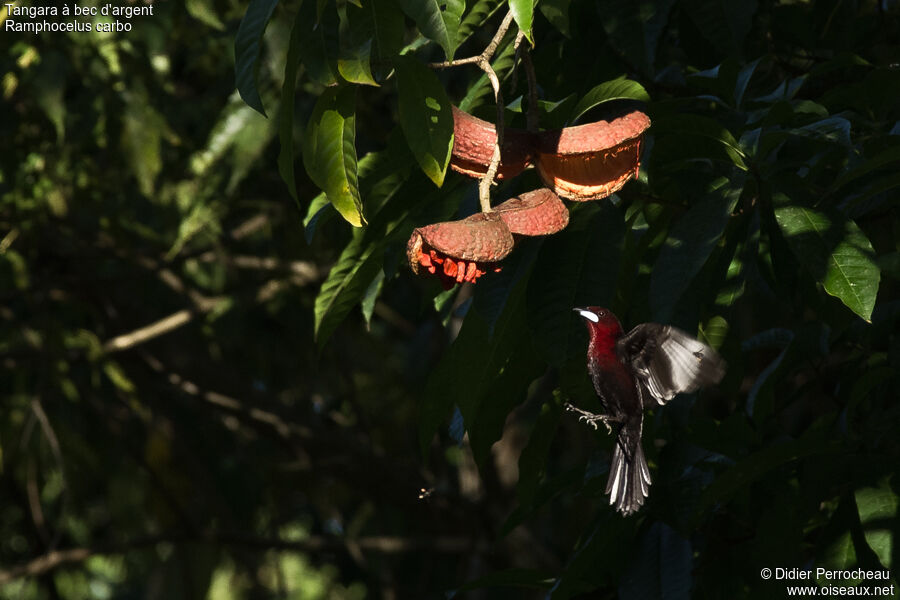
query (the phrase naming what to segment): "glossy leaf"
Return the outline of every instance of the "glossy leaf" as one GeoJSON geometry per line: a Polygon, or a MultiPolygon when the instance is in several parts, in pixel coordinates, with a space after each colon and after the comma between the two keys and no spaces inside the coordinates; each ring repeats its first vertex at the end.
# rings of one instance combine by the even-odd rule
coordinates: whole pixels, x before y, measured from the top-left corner
{"type": "Polygon", "coordinates": [[[509,7],[515,21],[520,31],[523,32],[526,38],[533,47],[534,41],[532,31],[534,4],[534,0],[508,0],[509,7]]]}
{"type": "Polygon", "coordinates": [[[824,287],[825,291],[841,300],[846,306],[866,321],[870,321],[880,281],[880,270],[874,260],[874,250],[869,240],[853,221],[844,219],[836,214],[828,214],[811,208],[787,205],[775,209],[775,216],[781,231],[798,260],[824,287]]]}
{"type": "Polygon", "coordinates": [[[364,8],[358,8],[352,5],[345,5],[339,14],[340,18],[340,52],[337,64],[340,75],[348,82],[360,84],[377,86],[370,64],[375,29],[373,15],[374,7],[364,8]]]}
{"type": "Polygon", "coordinates": [[[434,0],[397,0],[406,15],[414,21],[422,34],[443,48],[447,60],[452,60],[457,42],[457,32],[465,6],[464,0],[448,0],[444,3],[434,0]],[[441,8],[443,4],[447,5],[443,9],[441,8]]]}
{"type": "Polygon", "coordinates": [[[588,111],[599,105],[609,101],[627,99],[649,102],[649,95],[640,83],[623,78],[605,82],[594,87],[580,100],[572,112],[571,122],[575,122],[588,111]]]}
{"type": "Polygon", "coordinates": [[[314,315],[315,323],[315,335],[320,347],[329,339],[334,330],[352,309],[365,295],[370,285],[380,272],[383,259],[383,246],[373,242],[360,231],[355,232],[353,241],[346,247],[331,270],[316,298],[314,315]]]}
{"type": "Polygon", "coordinates": [[[893,564],[894,535],[898,513],[898,498],[886,481],[880,487],[869,487],[856,490],[855,499],[858,510],[860,523],[863,529],[866,544],[871,548],[884,568],[890,568],[893,564]]]}
{"type": "Polygon", "coordinates": [[[307,172],[314,183],[324,191],[329,200],[343,217],[351,224],[358,227],[366,224],[357,181],[357,161],[355,145],[355,90],[349,87],[329,88],[320,96],[306,129],[303,159],[307,172]]]}
{"type": "Polygon", "coordinates": [[[400,122],[410,148],[424,173],[439,187],[443,184],[453,145],[453,119],[450,103],[442,85],[433,72],[418,61],[410,57],[398,57],[395,63],[398,83],[400,116],[400,122]]]}
{"type": "Polygon", "coordinates": [[[278,0],[251,0],[246,12],[242,20],[235,38],[235,72],[236,86],[241,96],[247,104],[265,116],[265,112],[258,88],[258,80],[260,45],[264,33],[278,0]]]}

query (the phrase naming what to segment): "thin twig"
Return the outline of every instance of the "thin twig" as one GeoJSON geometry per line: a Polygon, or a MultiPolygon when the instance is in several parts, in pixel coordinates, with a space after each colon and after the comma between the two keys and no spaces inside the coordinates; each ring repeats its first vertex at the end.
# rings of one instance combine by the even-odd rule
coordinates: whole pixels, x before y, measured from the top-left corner
{"type": "Polygon", "coordinates": [[[103,349],[107,354],[126,350],[172,331],[185,325],[193,320],[199,311],[195,309],[182,309],[164,318],[130,332],[115,337],[103,344],[103,349]]]}
{"type": "Polygon", "coordinates": [[[247,407],[239,400],[217,392],[205,390],[195,383],[185,379],[178,374],[167,370],[161,361],[152,355],[144,352],[140,354],[150,368],[157,373],[165,376],[169,383],[190,396],[200,398],[212,405],[236,413],[245,415],[251,420],[265,425],[274,429],[279,436],[285,439],[290,439],[293,435],[304,440],[312,436],[309,429],[299,425],[288,423],[277,414],[254,407],[247,407]]]}
{"type": "MultiPolygon", "coordinates": [[[[39,423],[54,456],[54,458],[60,471],[61,483],[61,491],[63,507],[63,513],[69,503],[69,489],[66,476],[64,460],[59,441],[57,436],[39,398],[33,398],[31,404],[32,410],[39,423]]],[[[56,527],[54,534],[48,545],[48,549],[54,549],[61,538],[62,532],[61,527],[56,527]]]]}
{"type": "Polygon", "coordinates": [[[508,12],[501,23],[493,38],[485,48],[483,52],[477,55],[461,59],[431,63],[427,66],[436,69],[451,68],[468,64],[476,64],[480,62],[491,60],[499,45],[506,33],[513,19],[512,13],[508,12]]]}

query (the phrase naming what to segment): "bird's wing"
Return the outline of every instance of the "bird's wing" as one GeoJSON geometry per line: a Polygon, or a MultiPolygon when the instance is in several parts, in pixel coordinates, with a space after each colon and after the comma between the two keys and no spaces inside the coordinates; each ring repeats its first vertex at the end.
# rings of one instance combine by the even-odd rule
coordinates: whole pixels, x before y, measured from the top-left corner
{"type": "Polygon", "coordinates": [[[626,364],[631,365],[636,375],[659,404],[664,404],[679,393],[694,391],[702,386],[717,383],[725,373],[725,363],[714,350],[677,328],[653,323],[640,324],[620,338],[616,347],[617,356],[626,364]]]}

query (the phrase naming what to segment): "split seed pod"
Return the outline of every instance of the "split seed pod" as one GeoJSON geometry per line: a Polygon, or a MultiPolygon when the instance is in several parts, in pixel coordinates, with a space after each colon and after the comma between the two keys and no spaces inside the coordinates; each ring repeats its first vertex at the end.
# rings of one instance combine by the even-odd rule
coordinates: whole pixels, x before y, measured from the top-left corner
{"type": "Polygon", "coordinates": [[[641,143],[643,133],[650,125],[650,118],[641,111],[633,111],[610,121],[600,121],[588,124],[539,133],[537,145],[537,168],[544,183],[559,195],[570,200],[583,201],[604,198],[619,190],[629,179],[638,175],[641,143]]]}
{"type": "Polygon", "coordinates": [[[513,238],[508,227],[497,213],[478,213],[462,220],[437,223],[415,229],[407,244],[407,255],[410,266],[415,274],[428,273],[437,275],[446,290],[463,281],[474,282],[484,273],[500,271],[498,262],[507,256],[513,247],[513,238]]]}
{"type": "Polygon", "coordinates": [[[493,208],[494,212],[500,215],[514,236],[540,236],[553,234],[565,228],[569,221],[569,212],[565,205],[554,192],[546,188],[541,188],[509,199],[493,208]]]}
{"type": "MultiPolygon", "coordinates": [[[[452,106],[452,112],[454,119],[454,140],[450,165],[455,171],[473,177],[481,177],[487,170],[492,158],[497,139],[496,129],[494,125],[462,111],[452,106]]],[[[506,128],[504,132],[504,142],[501,151],[501,160],[496,175],[497,179],[509,179],[519,174],[531,163],[533,155],[533,136],[528,132],[516,129],[506,128]]]]}

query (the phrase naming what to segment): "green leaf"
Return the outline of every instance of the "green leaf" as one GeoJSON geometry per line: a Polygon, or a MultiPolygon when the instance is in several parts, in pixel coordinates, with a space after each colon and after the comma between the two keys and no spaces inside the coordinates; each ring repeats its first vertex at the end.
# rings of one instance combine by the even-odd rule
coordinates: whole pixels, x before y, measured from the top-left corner
{"type": "Polygon", "coordinates": [[[359,84],[377,86],[370,65],[374,33],[373,7],[365,9],[345,4],[339,11],[340,23],[339,32],[340,48],[339,57],[337,63],[339,73],[346,81],[359,84]]]}
{"type": "Polygon", "coordinates": [[[738,74],[736,81],[733,95],[735,107],[740,108],[742,107],[744,95],[751,79],[761,59],[756,59],[743,67],[738,74]]]}
{"type": "Polygon", "coordinates": [[[545,240],[534,266],[528,289],[528,322],[537,346],[545,359],[551,364],[561,366],[574,357],[583,357],[584,326],[572,309],[579,306],[598,305],[609,305],[613,299],[624,232],[624,218],[620,209],[607,202],[581,204],[571,212],[571,220],[567,228],[560,233],[545,240]]]}
{"type": "Polygon", "coordinates": [[[343,251],[335,264],[331,269],[316,298],[314,311],[315,337],[321,349],[334,330],[366,293],[371,283],[381,271],[383,259],[383,245],[373,242],[365,236],[363,230],[356,230],[353,239],[343,251]]]}
{"type": "Polygon", "coordinates": [[[279,173],[286,185],[295,202],[299,205],[299,199],[297,194],[294,164],[295,157],[294,146],[294,119],[295,107],[294,103],[298,69],[300,61],[300,48],[302,37],[302,12],[298,11],[292,28],[286,60],[281,102],[279,108],[278,125],[280,148],[278,159],[278,165],[279,173]]]}
{"type": "Polygon", "coordinates": [[[569,16],[569,7],[572,0],[542,0],[538,6],[539,10],[550,23],[567,38],[571,38],[571,32],[569,16]]]}
{"type": "Polygon", "coordinates": [[[260,45],[266,27],[279,0],[251,0],[247,10],[240,24],[235,39],[235,68],[236,86],[241,96],[247,104],[265,116],[266,115],[258,89],[258,80],[260,45]]]}
{"type": "Polygon", "coordinates": [[[304,141],[304,165],[312,181],[325,192],[328,199],[348,222],[357,227],[366,224],[357,181],[357,161],[355,145],[355,89],[351,87],[338,87],[325,90],[318,100],[308,124],[304,141]]]}
{"type": "Polygon", "coordinates": [[[422,195],[431,184],[422,176],[408,178],[410,157],[399,152],[401,145],[389,142],[388,150],[365,156],[361,163],[362,186],[374,207],[380,204],[370,226],[365,229],[354,230],[353,237],[331,270],[315,301],[314,317],[315,337],[320,348],[325,344],[334,330],[344,319],[355,305],[364,299],[373,280],[377,278],[385,264],[385,248],[399,237],[409,236],[413,228],[412,223],[432,218],[444,219],[447,205],[454,209],[458,204],[458,192],[451,185],[439,190],[429,204],[421,202],[422,195]]]}
{"type": "Polygon", "coordinates": [[[372,317],[377,299],[381,292],[385,278],[384,273],[382,269],[371,282],[364,295],[361,302],[361,309],[367,330],[370,330],[372,317]]]}
{"type": "Polygon", "coordinates": [[[890,569],[892,565],[893,534],[898,514],[898,496],[892,491],[889,482],[885,481],[878,487],[870,487],[856,490],[855,498],[860,520],[866,542],[878,558],[882,566],[890,569]]]}
{"type": "Polygon", "coordinates": [[[650,98],[643,86],[637,82],[627,79],[623,76],[617,79],[601,83],[590,90],[578,103],[572,113],[571,121],[575,122],[588,111],[597,106],[606,102],[624,99],[629,99],[649,102],[650,98]]]}
{"type": "Polygon", "coordinates": [[[534,0],[507,0],[515,21],[520,30],[532,46],[534,46],[534,41],[532,32],[533,18],[534,0]]]}
{"type": "Polygon", "coordinates": [[[847,307],[866,321],[870,323],[880,280],[880,270],[874,259],[874,250],[869,240],[854,222],[837,214],[827,213],[809,208],[789,205],[775,209],[775,216],[780,229],[798,260],[823,286],[827,293],[840,299],[847,307]]]}
{"type": "Polygon", "coordinates": [[[397,58],[395,63],[398,83],[399,99],[400,123],[409,146],[425,174],[439,187],[443,184],[453,145],[453,118],[449,101],[443,88],[433,71],[414,58],[404,56],[397,58]]]}
{"type": "Polygon", "coordinates": [[[338,15],[334,5],[330,5],[319,11],[315,2],[307,1],[300,5],[294,27],[300,29],[299,55],[310,79],[324,86],[334,86],[338,81],[338,72],[337,57],[340,53],[339,31],[340,27],[338,15]]]}
{"type": "Polygon", "coordinates": [[[470,4],[469,9],[466,13],[457,31],[457,45],[462,45],[476,31],[481,29],[485,24],[499,9],[507,4],[505,0],[476,0],[474,3],[470,4]]]}
{"type": "MultiPolygon", "coordinates": [[[[746,156],[735,138],[721,123],[711,118],[695,115],[682,113],[667,115],[663,118],[656,119],[654,123],[654,131],[657,138],[667,135],[679,137],[697,137],[715,142],[724,152],[728,160],[742,170],[748,170],[745,162],[746,156]]],[[[707,158],[718,158],[713,155],[707,158]]]]}
{"type": "Polygon", "coordinates": [[[163,129],[165,125],[163,118],[151,105],[142,86],[137,86],[124,94],[126,105],[123,116],[122,143],[142,195],[149,198],[154,195],[156,178],[162,168],[161,146],[163,129]]]}
{"type": "Polygon", "coordinates": [[[185,7],[187,11],[192,17],[217,30],[224,31],[226,28],[217,15],[214,4],[212,0],[186,0],[185,7]]]}
{"type": "Polygon", "coordinates": [[[436,0],[397,0],[403,12],[413,20],[422,34],[442,47],[448,60],[452,61],[457,41],[457,32],[465,7],[465,0],[447,0],[443,4],[436,0]],[[446,7],[441,11],[442,4],[446,7]]]}
{"type": "Polygon", "coordinates": [[[678,301],[707,260],[721,237],[740,196],[742,189],[728,186],[715,191],[696,204],[674,224],[660,252],[651,273],[650,288],[650,303],[654,319],[664,323],[668,322],[678,301]]]}
{"type": "Polygon", "coordinates": [[[372,53],[380,62],[376,67],[376,79],[383,80],[390,72],[392,59],[400,52],[403,46],[405,31],[405,18],[403,13],[393,0],[374,0],[367,4],[367,9],[370,13],[369,22],[372,29],[373,44],[372,53]]]}

